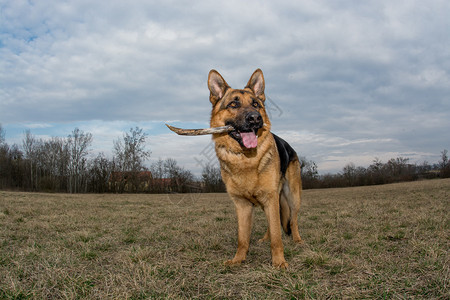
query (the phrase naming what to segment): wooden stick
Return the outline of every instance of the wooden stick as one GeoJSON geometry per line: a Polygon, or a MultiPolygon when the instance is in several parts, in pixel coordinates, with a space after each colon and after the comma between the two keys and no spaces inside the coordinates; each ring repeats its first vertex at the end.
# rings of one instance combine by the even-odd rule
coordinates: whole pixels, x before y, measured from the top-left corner
{"type": "Polygon", "coordinates": [[[233,127],[229,125],[220,127],[213,128],[199,129],[185,129],[179,128],[166,124],[167,127],[172,131],[178,134],[179,135],[184,135],[191,136],[202,135],[213,134],[226,133],[231,131],[235,129],[233,127]]]}

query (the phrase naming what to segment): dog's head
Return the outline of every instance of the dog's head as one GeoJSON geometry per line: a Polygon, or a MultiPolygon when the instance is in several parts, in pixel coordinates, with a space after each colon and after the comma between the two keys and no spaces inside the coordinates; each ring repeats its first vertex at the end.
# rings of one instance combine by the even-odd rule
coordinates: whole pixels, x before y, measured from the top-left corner
{"type": "Polygon", "coordinates": [[[227,125],[233,126],[234,130],[228,133],[227,139],[232,137],[233,141],[227,141],[227,146],[235,148],[236,145],[244,149],[255,149],[258,145],[258,140],[270,131],[270,122],[265,110],[265,96],[264,91],[265,85],[263,73],[259,68],[253,74],[244,89],[232,89],[217,71],[211,70],[208,77],[208,85],[210,92],[210,100],[213,106],[211,121],[211,127],[217,127],[227,125]],[[235,140],[236,144],[232,144],[235,140]]]}

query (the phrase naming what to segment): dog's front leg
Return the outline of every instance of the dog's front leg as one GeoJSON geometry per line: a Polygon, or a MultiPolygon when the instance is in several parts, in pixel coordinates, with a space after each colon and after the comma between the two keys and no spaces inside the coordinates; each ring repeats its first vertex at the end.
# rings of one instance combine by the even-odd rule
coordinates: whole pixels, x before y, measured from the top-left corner
{"type": "Polygon", "coordinates": [[[251,229],[252,225],[253,211],[253,204],[246,199],[238,196],[231,196],[235,205],[237,215],[238,223],[238,245],[236,253],[233,259],[225,262],[226,265],[238,265],[245,260],[249,248],[251,229]]]}
{"type": "Polygon", "coordinates": [[[269,234],[271,243],[272,265],[278,268],[287,268],[288,264],[284,257],[284,250],[282,242],[281,233],[280,214],[279,205],[279,201],[276,202],[278,195],[274,193],[270,193],[267,195],[268,199],[264,203],[264,211],[266,215],[268,222],[269,229],[269,234]]]}

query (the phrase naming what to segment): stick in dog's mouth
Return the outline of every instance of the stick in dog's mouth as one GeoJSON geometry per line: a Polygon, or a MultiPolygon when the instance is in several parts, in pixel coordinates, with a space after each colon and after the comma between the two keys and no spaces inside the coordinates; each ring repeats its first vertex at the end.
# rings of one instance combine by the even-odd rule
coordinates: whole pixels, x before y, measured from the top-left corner
{"type": "Polygon", "coordinates": [[[199,135],[218,134],[223,133],[227,133],[234,130],[234,128],[233,127],[229,125],[220,127],[209,128],[203,129],[185,129],[179,128],[166,124],[167,127],[172,131],[178,134],[179,135],[194,136],[199,135]]]}

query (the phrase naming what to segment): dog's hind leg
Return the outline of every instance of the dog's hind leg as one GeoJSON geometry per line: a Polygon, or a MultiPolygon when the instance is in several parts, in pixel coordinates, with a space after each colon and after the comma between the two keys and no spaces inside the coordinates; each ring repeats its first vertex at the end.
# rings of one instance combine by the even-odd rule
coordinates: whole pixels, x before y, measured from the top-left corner
{"type": "Polygon", "coordinates": [[[268,227],[264,235],[261,239],[260,239],[257,241],[261,243],[262,242],[264,242],[270,240],[270,234],[269,229],[268,227]]]}

